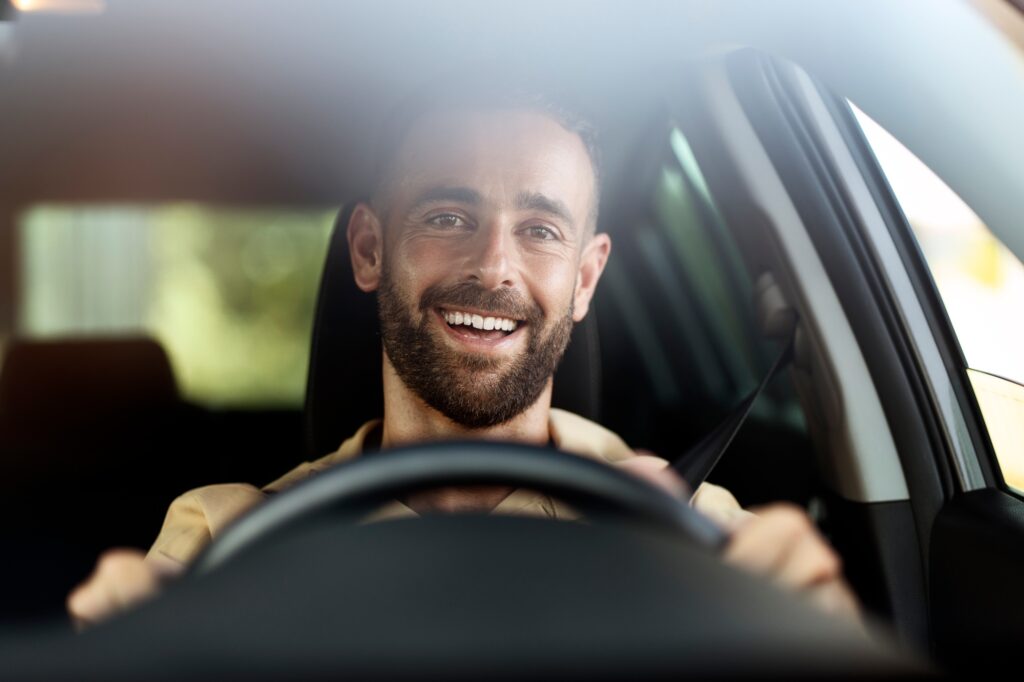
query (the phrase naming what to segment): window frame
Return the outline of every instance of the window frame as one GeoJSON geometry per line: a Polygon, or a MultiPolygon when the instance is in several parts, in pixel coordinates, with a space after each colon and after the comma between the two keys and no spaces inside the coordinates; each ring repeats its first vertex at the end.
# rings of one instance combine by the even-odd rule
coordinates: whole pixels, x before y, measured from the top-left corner
{"type": "Polygon", "coordinates": [[[952,419],[959,417],[967,433],[957,434],[949,417],[942,423],[949,441],[955,443],[960,435],[967,436],[967,441],[960,440],[961,445],[971,445],[960,451],[961,456],[952,458],[950,464],[958,474],[959,490],[965,492],[987,488],[996,488],[1024,500],[1024,495],[1006,484],[979,404],[967,374],[969,367],[924,253],[879,161],[846,99],[831,95],[826,98],[826,103],[853,158],[881,215],[887,232],[895,247],[912,289],[913,302],[905,295],[903,305],[916,305],[923,313],[927,326],[912,329],[911,338],[918,344],[925,334],[933,341],[941,362],[941,370],[934,366],[926,369],[935,391],[948,391],[953,397],[959,412],[952,419]]]}

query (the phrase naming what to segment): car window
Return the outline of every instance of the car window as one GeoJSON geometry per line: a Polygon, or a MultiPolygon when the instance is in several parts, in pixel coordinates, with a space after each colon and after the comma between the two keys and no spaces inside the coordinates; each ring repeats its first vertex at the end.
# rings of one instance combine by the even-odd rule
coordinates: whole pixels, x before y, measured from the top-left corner
{"type": "Polygon", "coordinates": [[[925,259],[965,359],[965,371],[974,392],[1006,484],[1019,491],[1024,491],[1024,305],[1024,264],[998,240],[974,212],[942,180],[889,133],[856,107],[852,108],[905,215],[925,259]]]}
{"type": "Polygon", "coordinates": [[[311,210],[219,207],[197,204],[139,205],[88,205],[38,205],[21,212],[18,223],[20,275],[17,335],[28,338],[145,334],[156,338],[167,351],[184,398],[209,406],[301,406],[304,393],[314,302],[327,243],[336,208],[311,210]]]}

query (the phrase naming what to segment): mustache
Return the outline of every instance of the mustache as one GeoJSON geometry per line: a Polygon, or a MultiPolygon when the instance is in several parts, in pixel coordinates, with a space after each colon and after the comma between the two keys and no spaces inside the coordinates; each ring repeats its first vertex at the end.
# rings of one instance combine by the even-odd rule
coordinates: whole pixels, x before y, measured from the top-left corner
{"type": "Polygon", "coordinates": [[[510,289],[493,290],[484,288],[475,282],[468,281],[446,286],[434,285],[425,290],[420,300],[420,311],[424,312],[437,308],[473,308],[487,311],[497,316],[516,320],[536,323],[544,317],[538,304],[527,301],[520,293],[510,289]]]}

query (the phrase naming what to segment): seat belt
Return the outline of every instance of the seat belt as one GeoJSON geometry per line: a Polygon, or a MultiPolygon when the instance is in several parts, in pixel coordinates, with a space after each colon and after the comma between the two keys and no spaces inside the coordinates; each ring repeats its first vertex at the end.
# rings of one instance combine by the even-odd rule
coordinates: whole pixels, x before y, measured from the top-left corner
{"type": "Polygon", "coordinates": [[[670,465],[687,483],[693,492],[705,481],[726,451],[747,418],[754,404],[765,388],[781,369],[789,364],[792,359],[798,321],[794,319],[781,351],[757,387],[750,393],[712,430],[695,445],[674,459],[670,465]]]}

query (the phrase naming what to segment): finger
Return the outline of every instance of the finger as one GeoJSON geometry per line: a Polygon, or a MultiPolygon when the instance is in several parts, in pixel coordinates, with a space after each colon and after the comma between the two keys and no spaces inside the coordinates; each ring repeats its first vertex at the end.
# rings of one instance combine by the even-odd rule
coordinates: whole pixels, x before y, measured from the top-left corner
{"type": "Polygon", "coordinates": [[[673,470],[669,466],[668,462],[651,454],[638,454],[645,451],[638,451],[637,456],[619,463],[619,467],[630,474],[634,475],[680,499],[686,499],[689,495],[689,488],[680,476],[673,470]]]}
{"type": "Polygon", "coordinates": [[[782,584],[799,589],[819,583],[825,583],[841,578],[841,561],[834,551],[830,548],[816,531],[810,529],[800,537],[783,559],[783,563],[777,571],[777,577],[782,584]]]}
{"type": "Polygon", "coordinates": [[[103,567],[104,559],[102,555],[91,575],[69,594],[66,604],[68,610],[75,622],[91,623],[111,609],[113,601],[113,596],[106,585],[103,567]]]}
{"type": "Polygon", "coordinates": [[[109,574],[109,583],[118,610],[123,610],[155,594],[160,584],[155,570],[145,562],[142,556],[123,557],[112,565],[109,574]]]}
{"type": "Polygon", "coordinates": [[[93,581],[98,602],[108,605],[114,611],[129,605],[154,589],[156,585],[155,577],[145,564],[143,554],[136,550],[111,550],[101,555],[93,581]]]}
{"type": "Polygon", "coordinates": [[[67,606],[76,630],[81,630],[86,627],[94,625],[108,618],[120,609],[118,597],[109,579],[97,572],[90,580],[75,590],[68,598],[67,606]]]}
{"type": "Polygon", "coordinates": [[[844,581],[838,579],[832,581],[816,584],[806,591],[813,603],[827,613],[844,616],[864,626],[863,616],[857,599],[844,581]]]}
{"type": "Polygon", "coordinates": [[[690,499],[690,505],[708,517],[725,531],[730,534],[755,516],[752,513],[743,509],[733,495],[724,488],[704,482],[699,486],[690,499]]]}
{"type": "Polygon", "coordinates": [[[88,625],[100,621],[156,592],[160,584],[156,570],[146,564],[143,553],[136,550],[111,550],[101,556],[93,573],[83,584],[68,596],[67,608],[77,626],[88,625]]]}
{"type": "Polygon", "coordinates": [[[73,590],[69,595],[66,602],[66,608],[77,631],[96,622],[96,614],[105,611],[103,599],[102,588],[90,582],[86,581],[73,590]]]}
{"type": "Polygon", "coordinates": [[[750,522],[756,516],[750,512],[743,509],[728,509],[706,508],[696,507],[700,513],[709,519],[727,534],[733,534],[741,527],[750,522]]]}
{"type": "Polygon", "coordinates": [[[152,568],[158,580],[161,584],[166,582],[181,575],[186,568],[185,564],[164,554],[157,552],[145,555],[145,563],[152,568]]]}
{"type": "Polygon", "coordinates": [[[763,509],[759,514],[746,521],[735,530],[726,548],[724,558],[728,562],[756,573],[774,575],[780,570],[793,546],[807,532],[811,525],[810,521],[800,509],[791,505],[776,505],[763,509]]]}

